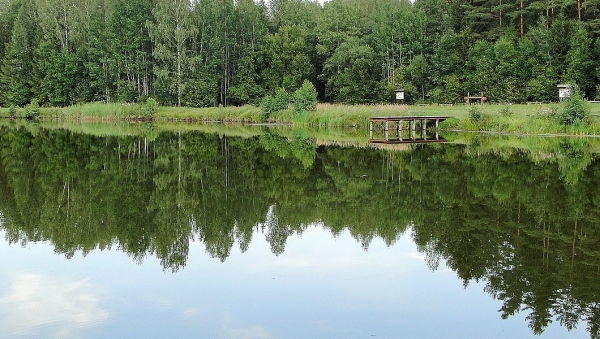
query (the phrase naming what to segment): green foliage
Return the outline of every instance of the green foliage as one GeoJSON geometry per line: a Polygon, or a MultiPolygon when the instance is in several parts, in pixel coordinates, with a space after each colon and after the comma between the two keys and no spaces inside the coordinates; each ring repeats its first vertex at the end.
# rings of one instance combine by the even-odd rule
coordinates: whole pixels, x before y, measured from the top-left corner
{"type": "Polygon", "coordinates": [[[429,66],[424,56],[422,55],[418,55],[412,60],[411,64],[407,67],[407,71],[412,75],[412,80],[415,85],[421,89],[421,98],[424,103],[425,99],[425,86],[428,80],[429,70],[429,66]]]}
{"type": "Polygon", "coordinates": [[[154,98],[151,97],[147,99],[145,104],[144,111],[146,117],[152,119],[158,107],[158,103],[157,102],[154,98]]]}
{"type": "Polygon", "coordinates": [[[551,80],[544,76],[540,76],[530,80],[527,84],[526,92],[528,100],[535,101],[546,102],[552,102],[557,95],[556,84],[551,80]]]}
{"type": "Polygon", "coordinates": [[[274,97],[270,95],[265,96],[261,102],[261,107],[262,111],[261,120],[266,122],[272,114],[288,108],[290,101],[290,97],[288,93],[283,88],[279,88],[276,93],[274,97]]]}
{"type": "Polygon", "coordinates": [[[275,254],[282,254],[287,240],[307,230],[307,225],[318,223],[334,235],[347,231],[366,250],[375,239],[391,247],[407,230],[430,267],[442,259],[466,285],[473,281],[481,282],[482,288],[501,304],[500,316],[507,319],[520,311],[535,333],[540,333],[556,318],[564,326],[581,323],[591,332],[600,325],[597,306],[599,241],[598,216],[600,168],[593,160],[599,147],[595,139],[482,137],[471,132],[462,142],[406,148],[400,153],[371,148],[317,146],[306,130],[280,130],[251,137],[235,137],[230,129],[223,134],[190,132],[161,132],[146,141],[146,126],[136,133],[81,134],[63,129],[40,129],[34,134],[27,128],[0,128],[0,208],[4,217],[3,232],[10,243],[46,242],[54,247],[54,252],[68,257],[114,247],[138,263],[153,255],[164,269],[175,271],[186,266],[191,238],[204,244],[207,254],[216,260],[226,261],[238,243],[243,252],[259,237],[265,237],[275,254]],[[198,215],[211,222],[189,223],[198,215]],[[390,200],[390,190],[403,189],[390,200]],[[422,205],[445,207],[423,209],[422,205]],[[223,185],[223,177],[228,177],[229,185],[223,185]],[[439,173],[450,174],[442,181],[439,173]],[[257,223],[264,226],[255,231],[257,223]]]}
{"type": "Polygon", "coordinates": [[[560,118],[561,123],[565,125],[579,125],[587,123],[588,113],[587,103],[585,101],[578,87],[573,85],[570,89],[570,98],[566,98],[563,102],[562,112],[560,118]]]}
{"type": "Polygon", "coordinates": [[[10,119],[14,119],[16,118],[16,114],[17,110],[15,106],[13,105],[12,104],[9,108],[9,117],[10,119]]]}
{"type": "Polygon", "coordinates": [[[310,61],[310,57],[308,54],[307,33],[306,28],[299,26],[281,26],[276,33],[267,37],[264,47],[261,52],[260,60],[265,66],[262,72],[261,77],[265,86],[267,91],[273,91],[277,88],[285,88],[291,91],[298,89],[302,84],[303,80],[309,78],[314,78],[314,66],[310,61]]]}
{"type": "Polygon", "coordinates": [[[195,75],[186,85],[183,96],[183,101],[186,107],[213,107],[217,101],[218,89],[218,82],[213,76],[207,73],[198,71],[195,75]]]}
{"type": "Polygon", "coordinates": [[[191,14],[189,0],[157,0],[152,12],[154,20],[147,22],[150,37],[155,46],[153,53],[155,60],[155,74],[157,78],[157,89],[165,96],[174,96],[176,105],[181,107],[186,84],[189,78],[185,76],[184,71],[190,68],[194,58],[189,52],[189,45],[192,38],[198,32],[198,28],[194,25],[191,14]]]}
{"type": "Polygon", "coordinates": [[[31,103],[25,106],[25,110],[26,118],[29,120],[33,120],[38,118],[40,114],[40,108],[38,103],[36,99],[33,99],[31,103]]]}
{"type": "Polygon", "coordinates": [[[468,111],[470,121],[474,124],[475,124],[479,123],[482,117],[482,112],[481,108],[477,105],[470,105],[468,111]]]}
{"type": "Polygon", "coordinates": [[[499,110],[499,114],[504,117],[509,117],[513,115],[514,113],[510,108],[509,106],[504,106],[499,110]]]}
{"type": "Polygon", "coordinates": [[[436,87],[429,91],[427,95],[433,103],[448,104],[455,104],[461,102],[462,85],[456,75],[452,75],[445,77],[442,81],[442,85],[436,87]]]}
{"type": "Polygon", "coordinates": [[[261,121],[267,121],[271,115],[273,113],[277,111],[276,107],[277,107],[275,98],[270,95],[266,95],[262,100],[260,104],[261,110],[262,112],[261,117],[261,121]]]}
{"type": "Polygon", "coordinates": [[[308,111],[312,111],[316,110],[317,100],[317,93],[315,88],[313,84],[309,81],[305,80],[300,88],[295,91],[293,97],[293,105],[295,113],[300,113],[308,111]]]}
{"type": "Polygon", "coordinates": [[[320,101],[353,104],[389,103],[393,88],[405,88],[406,103],[459,103],[466,93],[484,93],[492,103],[521,103],[527,101],[557,102],[556,83],[578,83],[585,97],[594,98],[600,76],[600,22],[598,1],[586,2],[580,17],[567,2],[551,6],[553,15],[547,15],[548,4],[534,0],[522,8],[510,2],[496,3],[484,1],[445,3],[440,0],[401,1],[387,0],[332,0],[323,6],[314,1],[278,0],[273,3],[247,0],[233,1],[142,0],[76,1],[71,4],[61,0],[5,0],[0,15],[0,106],[13,104],[22,107],[36,98],[42,106],[66,106],[88,102],[143,102],[140,97],[153,97],[163,105],[203,107],[258,104],[264,96],[282,87],[292,94],[307,80],[313,83],[320,101]]]}
{"type": "Polygon", "coordinates": [[[439,128],[443,130],[450,130],[457,129],[460,125],[460,120],[456,118],[452,117],[450,117],[450,118],[440,123],[440,124],[439,128]]]}
{"type": "Polygon", "coordinates": [[[327,88],[328,98],[335,102],[340,102],[352,104],[380,102],[382,93],[383,93],[379,79],[381,65],[377,62],[373,48],[366,44],[358,38],[349,38],[336,49],[334,54],[325,62],[323,70],[323,77],[327,82],[327,88]]]}

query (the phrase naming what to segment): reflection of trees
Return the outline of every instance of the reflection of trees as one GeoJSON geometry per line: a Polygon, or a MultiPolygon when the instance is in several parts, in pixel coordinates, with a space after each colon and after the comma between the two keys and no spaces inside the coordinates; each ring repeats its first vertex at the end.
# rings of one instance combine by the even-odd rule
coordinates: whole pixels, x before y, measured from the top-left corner
{"type": "MultiPolygon", "coordinates": [[[[598,217],[597,193],[593,189],[597,184],[598,164],[588,162],[587,171],[590,175],[580,176],[578,180],[569,180],[561,164],[558,171],[552,160],[545,163],[530,163],[526,154],[518,153],[503,156],[501,162],[494,154],[484,154],[477,157],[457,159],[444,148],[434,157],[448,160],[450,167],[468,174],[456,173],[443,182],[444,188],[432,191],[425,205],[442,204],[422,222],[415,223],[414,238],[421,248],[444,258],[449,266],[467,283],[472,280],[487,280],[486,291],[504,302],[501,311],[504,319],[521,311],[529,312],[527,318],[534,333],[541,333],[554,318],[569,330],[581,321],[587,321],[592,337],[598,337],[597,304],[600,296],[598,273],[600,269],[598,217]]],[[[430,164],[431,153],[421,151],[417,156],[430,164]]],[[[420,173],[419,177],[428,178],[437,175],[420,173]]],[[[577,166],[579,174],[582,167],[577,166]]]]}
{"type": "Polygon", "coordinates": [[[249,139],[222,137],[197,133],[163,133],[149,141],[141,137],[99,137],[75,134],[62,130],[41,130],[34,135],[23,129],[4,128],[0,128],[0,209],[6,220],[4,226],[9,242],[52,241],[56,251],[69,257],[78,252],[86,254],[95,249],[117,247],[139,262],[148,254],[156,255],[165,269],[176,271],[186,264],[190,239],[201,240],[210,256],[226,261],[236,243],[245,252],[256,233],[262,234],[275,254],[283,253],[288,237],[301,233],[312,223],[324,224],[335,236],[347,229],[365,250],[376,237],[391,245],[410,228],[418,248],[425,253],[432,270],[441,258],[467,284],[473,280],[486,280],[486,292],[503,302],[502,318],[526,311],[531,330],[540,334],[553,319],[569,329],[585,320],[593,337],[599,337],[600,302],[600,195],[596,189],[600,175],[600,165],[593,161],[587,141],[562,141],[541,156],[520,150],[486,148],[485,140],[467,146],[445,145],[418,146],[404,152],[390,153],[378,150],[317,146],[297,131],[292,140],[269,134],[249,139]]]}

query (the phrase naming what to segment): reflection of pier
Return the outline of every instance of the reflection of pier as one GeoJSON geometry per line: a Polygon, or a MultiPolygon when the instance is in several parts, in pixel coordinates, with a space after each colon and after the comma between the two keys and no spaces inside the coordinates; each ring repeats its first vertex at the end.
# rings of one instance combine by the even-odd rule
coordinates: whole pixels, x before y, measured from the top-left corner
{"type": "Polygon", "coordinates": [[[396,144],[401,143],[418,143],[441,142],[446,141],[438,135],[437,129],[440,123],[449,117],[439,116],[396,116],[394,117],[374,117],[370,118],[370,130],[369,128],[370,143],[396,144]],[[427,134],[427,125],[428,121],[434,122],[436,129],[435,134],[430,137],[427,134]],[[373,136],[376,131],[383,131],[383,138],[373,136]],[[417,123],[419,126],[420,133],[417,133],[417,123]]]}

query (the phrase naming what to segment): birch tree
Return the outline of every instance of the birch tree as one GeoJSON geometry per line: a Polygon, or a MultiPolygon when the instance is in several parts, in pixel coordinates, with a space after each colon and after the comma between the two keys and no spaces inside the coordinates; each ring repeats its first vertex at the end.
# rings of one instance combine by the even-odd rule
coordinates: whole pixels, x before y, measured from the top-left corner
{"type": "Polygon", "coordinates": [[[158,0],[152,12],[154,20],[146,22],[154,46],[153,55],[156,62],[154,68],[156,79],[156,89],[161,95],[162,101],[168,101],[169,95],[176,95],[176,105],[181,107],[183,95],[192,58],[189,47],[193,35],[197,33],[197,29],[193,24],[191,14],[191,5],[189,0],[158,0]]]}

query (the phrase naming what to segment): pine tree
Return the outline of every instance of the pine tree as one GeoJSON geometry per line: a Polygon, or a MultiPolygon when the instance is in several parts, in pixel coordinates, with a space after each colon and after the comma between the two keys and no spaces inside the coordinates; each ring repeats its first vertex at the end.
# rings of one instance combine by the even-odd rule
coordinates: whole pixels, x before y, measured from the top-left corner
{"type": "Polygon", "coordinates": [[[1,100],[6,104],[10,105],[23,106],[31,100],[31,90],[30,85],[33,63],[32,44],[35,32],[35,9],[31,0],[24,0],[21,4],[18,14],[13,26],[10,41],[7,45],[6,52],[2,61],[0,81],[0,90],[3,94],[1,100]]]}

